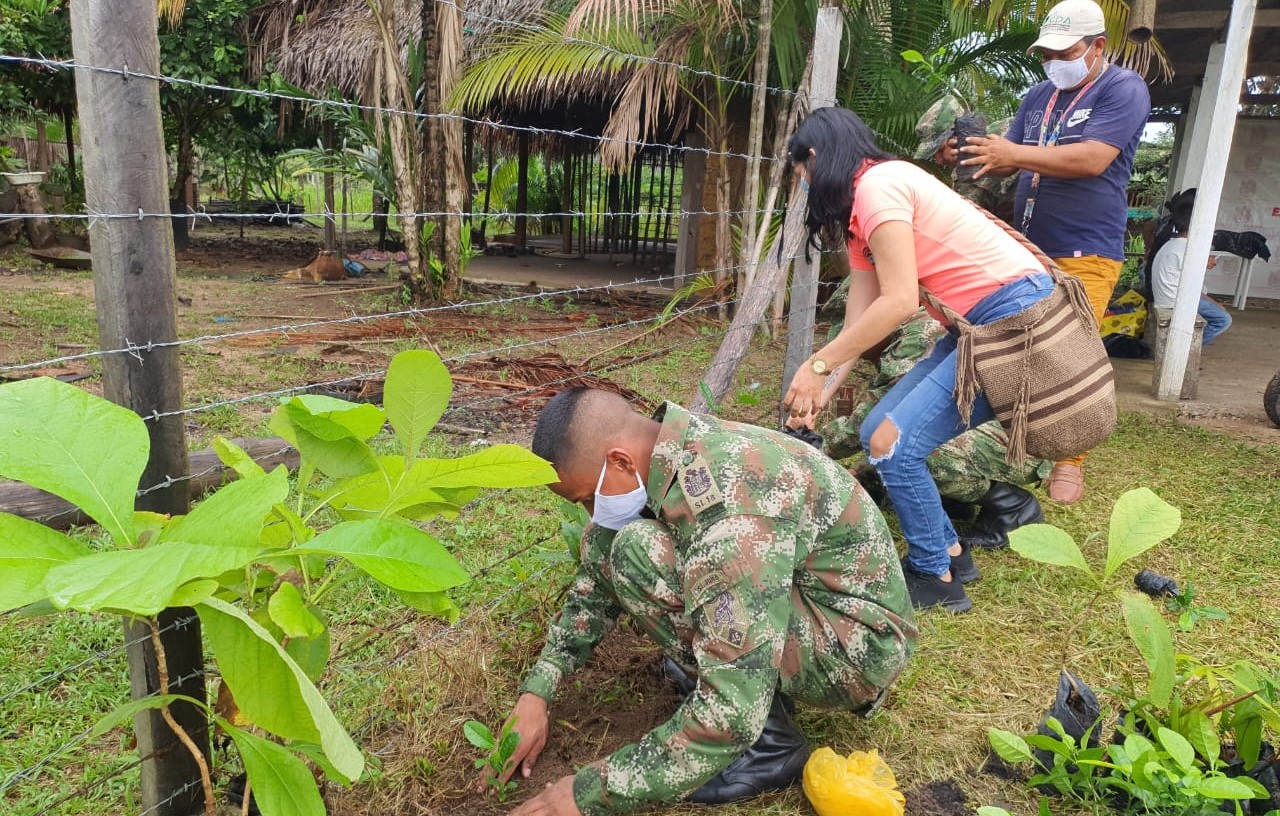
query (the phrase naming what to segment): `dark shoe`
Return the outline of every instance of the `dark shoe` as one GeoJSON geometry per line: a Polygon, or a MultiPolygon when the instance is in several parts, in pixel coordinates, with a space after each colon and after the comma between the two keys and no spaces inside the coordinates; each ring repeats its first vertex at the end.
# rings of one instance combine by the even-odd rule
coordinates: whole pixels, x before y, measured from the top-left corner
{"type": "Polygon", "coordinates": [[[1009,546],[1008,532],[1028,524],[1039,523],[1044,520],[1044,513],[1036,497],[1027,490],[1009,483],[993,482],[991,488],[978,502],[981,510],[972,530],[959,536],[963,545],[988,549],[1001,549],[1009,546]]]}
{"type": "Polygon", "coordinates": [[[973,521],[977,510],[975,504],[968,502],[963,502],[943,496],[941,497],[943,510],[953,521],[958,521],[964,523],[968,523],[973,521]]]}
{"type": "Polygon", "coordinates": [[[953,578],[963,584],[968,584],[978,580],[981,574],[972,557],[971,548],[962,538],[961,543],[961,555],[951,557],[951,563],[950,567],[953,578]]]}
{"type": "Polygon", "coordinates": [[[810,748],[806,738],[795,726],[789,712],[790,704],[781,691],[775,693],[762,734],[747,751],[724,770],[688,796],[687,801],[700,804],[712,805],[754,798],[766,792],[784,789],[799,781],[810,754],[810,748]]]}
{"type": "Polygon", "coordinates": [[[939,606],[953,613],[961,613],[969,611],[972,607],[972,602],[965,592],[963,585],[953,573],[953,581],[943,581],[941,577],[919,573],[903,559],[902,566],[909,595],[915,608],[921,610],[939,606]]]}
{"type": "Polygon", "coordinates": [[[669,657],[664,656],[662,664],[663,674],[674,687],[677,693],[682,700],[690,695],[696,687],[696,680],[688,675],[680,665],[669,657]]]}

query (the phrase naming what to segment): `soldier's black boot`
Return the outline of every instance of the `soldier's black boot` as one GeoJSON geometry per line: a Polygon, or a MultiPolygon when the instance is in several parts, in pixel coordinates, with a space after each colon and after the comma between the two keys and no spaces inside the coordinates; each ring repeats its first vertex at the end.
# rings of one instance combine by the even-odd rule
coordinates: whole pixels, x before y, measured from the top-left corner
{"type": "Polygon", "coordinates": [[[1039,523],[1044,520],[1044,513],[1036,497],[1028,491],[1012,484],[1001,482],[992,482],[991,489],[977,501],[981,509],[972,530],[959,536],[961,540],[968,548],[1001,549],[1009,546],[1008,532],[1028,524],[1039,523]]]}
{"type": "Polygon", "coordinates": [[[787,788],[799,780],[810,754],[810,748],[806,738],[796,727],[791,717],[792,705],[782,692],[778,690],[775,694],[761,735],[747,751],[724,770],[690,795],[686,800],[694,803],[712,805],[754,798],[766,792],[787,788]]]}

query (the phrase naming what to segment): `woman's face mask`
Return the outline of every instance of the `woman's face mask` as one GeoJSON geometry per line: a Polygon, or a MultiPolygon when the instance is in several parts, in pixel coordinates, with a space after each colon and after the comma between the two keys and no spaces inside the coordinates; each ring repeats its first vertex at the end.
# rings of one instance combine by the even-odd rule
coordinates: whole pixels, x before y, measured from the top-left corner
{"type": "Polygon", "coordinates": [[[608,466],[607,459],[602,468],[596,487],[591,520],[599,526],[616,531],[640,517],[647,501],[647,492],[637,471],[636,475],[637,488],[627,493],[616,495],[605,495],[600,492],[608,466]]]}

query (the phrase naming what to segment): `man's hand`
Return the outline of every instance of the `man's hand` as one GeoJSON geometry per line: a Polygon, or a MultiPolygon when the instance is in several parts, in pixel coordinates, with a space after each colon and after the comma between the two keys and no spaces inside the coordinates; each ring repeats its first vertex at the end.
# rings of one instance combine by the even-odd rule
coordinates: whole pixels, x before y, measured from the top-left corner
{"type": "MultiPolygon", "coordinates": [[[[534,694],[526,693],[520,696],[508,720],[515,720],[511,730],[520,735],[519,743],[507,767],[499,779],[498,783],[506,783],[518,768],[523,778],[529,777],[546,744],[549,730],[549,720],[546,701],[534,694]]],[[[492,784],[485,771],[477,782],[477,791],[484,794],[492,784]]]]}
{"type": "Polygon", "coordinates": [[[537,796],[525,802],[512,812],[509,816],[582,816],[573,796],[574,776],[565,776],[547,788],[537,796]]]}
{"type": "Polygon", "coordinates": [[[812,418],[822,407],[824,378],[814,373],[807,359],[795,373],[785,398],[784,405],[799,423],[812,427],[812,418]]]}
{"type": "Polygon", "coordinates": [[[940,145],[935,153],[934,159],[937,164],[944,167],[951,168],[955,167],[958,160],[957,147],[957,141],[956,137],[949,137],[940,145]]]}
{"type": "Polygon", "coordinates": [[[964,166],[975,166],[980,168],[974,175],[975,179],[991,174],[1005,176],[1022,169],[1015,161],[1015,155],[1019,146],[1008,140],[1001,137],[969,136],[965,146],[959,149],[962,158],[958,163],[964,166]]]}

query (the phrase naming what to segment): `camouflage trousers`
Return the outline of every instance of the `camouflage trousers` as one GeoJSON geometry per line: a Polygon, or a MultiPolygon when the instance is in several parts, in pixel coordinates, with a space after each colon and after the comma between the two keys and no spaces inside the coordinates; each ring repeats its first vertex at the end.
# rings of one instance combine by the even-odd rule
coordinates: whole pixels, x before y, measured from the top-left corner
{"type": "MultiPolygon", "coordinates": [[[[696,628],[684,605],[684,588],[674,539],[658,521],[640,520],[627,525],[615,536],[609,556],[608,570],[616,599],[637,625],[657,643],[664,653],[692,675],[697,673],[693,646],[696,628]]],[[[801,588],[792,586],[792,609],[780,666],[780,688],[796,700],[823,708],[851,710],[870,716],[884,696],[887,685],[883,688],[868,680],[864,668],[883,679],[885,666],[864,667],[845,650],[835,629],[863,625],[846,618],[833,622],[827,617],[836,613],[806,597],[801,588]]],[[[910,644],[903,644],[898,672],[910,656],[910,644]]],[[[749,708],[759,701],[743,701],[749,708]]]]}
{"type": "MultiPolygon", "coordinates": [[[[992,421],[978,426],[940,446],[926,458],[926,465],[942,496],[960,502],[973,503],[987,493],[993,481],[1022,485],[1037,483],[1048,476],[1053,464],[1045,460],[1029,459],[1022,464],[1012,465],[1006,461],[1007,435],[998,422],[992,421]]],[[[833,458],[842,459],[853,455],[860,449],[859,432],[862,416],[838,417],[823,427],[824,448],[833,458]]]]}

